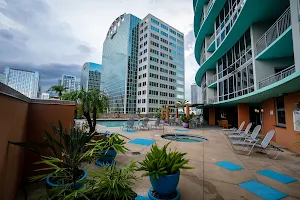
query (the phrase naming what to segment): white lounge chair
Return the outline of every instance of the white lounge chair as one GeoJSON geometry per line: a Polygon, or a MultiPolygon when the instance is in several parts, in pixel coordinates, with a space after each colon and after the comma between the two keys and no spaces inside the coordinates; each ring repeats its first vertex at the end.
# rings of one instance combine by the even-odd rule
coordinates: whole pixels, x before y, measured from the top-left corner
{"type": "Polygon", "coordinates": [[[149,119],[150,118],[145,117],[147,118],[144,118],[141,124],[140,125],[139,127],[138,125],[138,129],[142,130],[149,129],[148,125],[149,119]]]}
{"type": "Polygon", "coordinates": [[[261,125],[257,125],[254,129],[251,135],[248,134],[249,132],[248,125],[246,129],[246,130],[239,135],[231,135],[228,137],[232,140],[238,139],[240,141],[244,139],[244,141],[247,140],[256,140],[256,138],[260,131],[261,127],[261,125]]]}
{"type": "Polygon", "coordinates": [[[233,135],[244,135],[245,133],[248,134],[248,132],[249,132],[252,125],[252,123],[249,123],[246,128],[245,131],[241,131],[243,130],[239,131],[231,132],[232,133],[226,135],[230,135],[227,137],[231,137],[233,135]]]}
{"type": "Polygon", "coordinates": [[[136,128],[134,126],[135,121],[134,118],[130,118],[121,128],[123,130],[136,130],[136,128]]]}
{"type": "Polygon", "coordinates": [[[254,139],[244,141],[240,141],[232,142],[232,144],[237,145],[244,145],[247,147],[243,150],[245,151],[251,146],[250,150],[247,155],[250,155],[251,152],[254,147],[257,147],[266,152],[267,154],[268,155],[270,154],[272,150],[277,150],[278,152],[278,154],[273,158],[275,159],[279,156],[280,152],[284,152],[282,150],[276,147],[275,149],[273,145],[270,145],[270,143],[272,139],[275,134],[275,130],[270,130],[266,135],[260,144],[258,144],[259,140],[252,140],[254,139]],[[270,148],[270,151],[268,152],[265,151],[267,150],[265,149],[270,148]]]}
{"type": "Polygon", "coordinates": [[[245,121],[244,121],[240,124],[239,129],[234,129],[236,128],[232,129],[222,129],[225,134],[229,134],[240,133],[242,130],[245,124],[245,121]]]}
{"type": "Polygon", "coordinates": [[[160,118],[157,118],[155,122],[151,127],[151,128],[156,129],[161,129],[164,127],[160,126],[161,125],[160,122],[160,118]]]}

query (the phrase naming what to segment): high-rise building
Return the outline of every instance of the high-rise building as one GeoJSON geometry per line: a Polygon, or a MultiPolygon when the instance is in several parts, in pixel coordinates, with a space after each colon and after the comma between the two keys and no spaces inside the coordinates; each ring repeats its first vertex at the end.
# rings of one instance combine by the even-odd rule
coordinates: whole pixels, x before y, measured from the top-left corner
{"type": "Polygon", "coordinates": [[[101,80],[102,66],[103,65],[90,62],[86,62],[83,66],[81,73],[81,80],[80,85],[79,87],[86,91],[93,88],[100,89],[101,85],[101,80]]]}
{"type": "Polygon", "coordinates": [[[62,85],[62,80],[60,78],[58,81],[58,86],[62,85]]]}
{"type": "Polygon", "coordinates": [[[109,112],[136,113],[136,86],[137,76],[138,54],[138,32],[140,19],[130,14],[122,14],[112,23],[109,29],[105,40],[103,46],[102,64],[103,68],[103,89],[109,97],[109,112]]]}
{"type": "Polygon", "coordinates": [[[196,104],[200,103],[200,90],[199,86],[195,85],[197,84],[192,84],[191,87],[191,104],[196,104]]]}
{"type": "Polygon", "coordinates": [[[75,90],[77,91],[81,90],[81,85],[80,87],[81,83],[81,82],[76,81],[75,84],[75,90]]]}
{"type": "Polygon", "coordinates": [[[4,78],[5,78],[4,74],[0,74],[0,83],[4,83],[4,78]]]}
{"type": "Polygon", "coordinates": [[[76,90],[75,85],[76,80],[76,76],[68,75],[63,74],[62,77],[61,81],[61,85],[62,85],[66,88],[67,88],[66,92],[71,92],[76,90]]]}
{"type": "Polygon", "coordinates": [[[262,124],[265,133],[272,129],[276,130],[276,142],[284,146],[292,146],[295,140],[297,117],[295,110],[299,110],[300,106],[300,34],[300,0],[233,0],[217,1],[213,0],[205,1],[194,0],[193,3],[195,16],[194,21],[194,32],[196,36],[195,51],[195,58],[200,66],[195,77],[195,81],[202,91],[202,101],[207,112],[206,117],[210,125],[214,125],[218,119],[227,119],[228,123],[237,127],[243,120],[247,123],[251,122],[255,125],[262,124]]]}
{"type": "Polygon", "coordinates": [[[184,99],[184,34],[154,16],[149,14],[142,20],[130,14],[123,14],[112,23],[103,46],[103,54],[102,61],[104,71],[103,73],[104,89],[110,98],[110,112],[115,112],[134,113],[138,110],[142,113],[153,113],[155,109],[164,105],[173,105],[179,100],[184,99]]]}
{"type": "Polygon", "coordinates": [[[25,70],[17,69],[6,67],[4,71],[4,84],[5,84],[21,93],[30,98],[36,98],[38,97],[39,87],[39,73],[37,72],[25,70]]]}
{"type": "Polygon", "coordinates": [[[175,105],[178,100],[183,100],[185,96],[184,61],[184,34],[157,18],[150,14],[149,14],[139,23],[139,50],[137,80],[137,108],[142,113],[153,113],[155,110],[163,105],[175,105]]]}

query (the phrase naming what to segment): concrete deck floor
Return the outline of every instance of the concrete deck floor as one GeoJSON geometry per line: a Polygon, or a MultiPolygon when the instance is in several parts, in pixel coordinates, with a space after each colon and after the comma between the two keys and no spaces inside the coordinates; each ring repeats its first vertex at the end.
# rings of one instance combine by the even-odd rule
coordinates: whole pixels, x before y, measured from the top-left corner
{"type": "MultiPolygon", "coordinates": [[[[239,183],[252,180],[256,180],[271,187],[287,194],[286,200],[300,199],[300,159],[295,157],[295,154],[287,150],[278,156],[277,160],[270,159],[267,155],[258,153],[255,149],[250,156],[246,156],[246,152],[242,151],[242,147],[235,147],[233,148],[226,136],[222,133],[221,129],[215,128],[213,129],[189,129],[189,132],[184,134],[191,134],[205,137],[209,141],[200,143],[171,142],[169,147],[178,149],[180,151],[188,153],[186,157],[190,159],[190,165],[195,169],[187,170],[182,170],[178,187],[181,194],[181,200],[223,200],[247,199],[251,200],[262,199],[254,194],[238,186],[239,183]],[[299,181],[287,184],[283,184],[274,180],[258,174],[255,172],[266,169],[271,169],[280,173],[285,174],[297,179],[299,181]],[[245,168],[238,171],[229,171],[220,167],[214,163],[219,161],[230,161],[245,168]]],[[[124,133],[118,128],[107,128],[98,125],[96,129],[104,130],[108,130],[120,133],[131,139],[140,138],[154,139],[159,146],[161,146],[171,141],[161,138],[160,135],[168,133],[174,133],[176,128],[183,129],[182,127],[165,127],[165,130],[155,130],[139,131],[129,134],[124,133]]],[[[127,164],[133,161],[141,161],[150,149],[150,147],[132,144],[126,144],[126,147],[131,150],[125,154],[118,154],[116,158],[117,163],[121,165],[127,164]],[[133,155],[132,152],[139,152],[141,155],[133,155]]],[[[134,191],[140,195],[147,196],[147,192],[151,185],[148,177],[142,177],[140,181],[135,184],[134,191]]],[[[100,168],[93,164],[84,167],[88,170],[96,170],[100,168]]],[[[139,177],[144,172],[136,172],[139,177]]],[[[274,157],[274,153],[269,157],[274,157]]]]}

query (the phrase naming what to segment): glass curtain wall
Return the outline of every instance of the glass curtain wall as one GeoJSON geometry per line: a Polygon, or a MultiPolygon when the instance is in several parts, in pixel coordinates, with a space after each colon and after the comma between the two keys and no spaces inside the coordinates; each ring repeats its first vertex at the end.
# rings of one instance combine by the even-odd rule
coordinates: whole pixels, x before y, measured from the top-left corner
{"type": "Polygon", "coordinates": [[[235,45],[221,58],[217,61],[219,84],[218,82],[219,92],[219,101],[227,100],[230,99],[247,94],[254,91],[254,80],[252,58],[252,54],[250,32],[249,28],[245,33],[235,45]]]}
{"type": "Polygon", "coordinates": [[[136,105],[136,84],[137,68],[138,60],[137,62],[138,34],[138,23],[142,20],[130,14],[124,14],[117,18],[112,24],[107,34],[103,47],[102,63],[103,71],[102,79],[103,81],[103,89],[109,97],[109,113],[135,113],[136,105]]]}
{"type": "Polygon", "coordinates": [[[216,41],[217,47],[220,46],[220,45],[225,38],[229,32],[231,28],[235,22],[242,8],[244,1],[242,0],[227,0],[223,8],[216,19],[216,32],[215,30],[216,36],[216,41]]]}

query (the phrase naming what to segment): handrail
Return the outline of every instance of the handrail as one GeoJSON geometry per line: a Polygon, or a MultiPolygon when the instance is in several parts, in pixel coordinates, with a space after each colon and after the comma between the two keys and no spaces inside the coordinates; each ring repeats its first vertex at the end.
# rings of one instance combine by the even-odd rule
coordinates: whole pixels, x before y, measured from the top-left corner
{"type": "Polygon", "coordinates": [[[273,42],[286,30],[291,26],[291,22],[290,7],[288,7],[285,11],[276,21],[262,36],[256,43],[256,45],[257,55],[263,51],[266,48],[273,42]]]}
{"type": "Polygon", "coordinates": [[[208,49],[215,39],[215,32],[209,39],[207,43],[207,49],[208,49]]]}
{"type": "Polygon", "coordinates": [[[295,65],[293,65],[279,72],[259,81],[259,89],[263,88],[264,87],[279,81],[287,77],[295,72],[295,65]]]}
{"type": "MultiPolygon", "coordinates": [[[[206,9],[207,7],[206,14],[206,15],[203,14],[203,17],[200,22],[200,30],[204,22],[209,14],[209,13],[211,10],[212,6],[215,2],[217,0],[210,0],[208,3],[206,9]]],[[[205,12],[201,12],[203,13],[205,12]]]]}
{"type": "Polygon", "coordinates": [[[200,59],[200,65],[202,65],[206,60],[205,47],[204,42],[203,45],[201,49],[200,56],[201,56],[200,59]]]}

